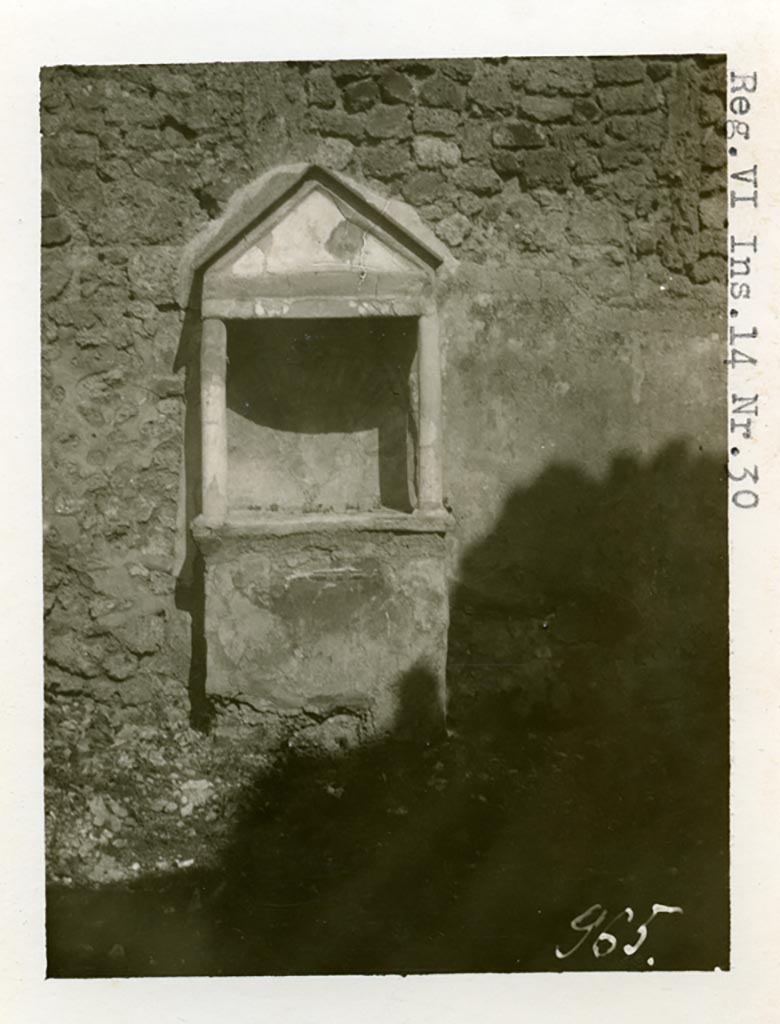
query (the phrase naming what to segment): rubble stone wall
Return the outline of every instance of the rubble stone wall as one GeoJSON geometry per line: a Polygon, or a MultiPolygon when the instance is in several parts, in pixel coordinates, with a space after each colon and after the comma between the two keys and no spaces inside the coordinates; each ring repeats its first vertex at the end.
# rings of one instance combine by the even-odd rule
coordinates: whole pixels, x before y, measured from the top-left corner
{"type": "MultiPolygon", "coordinates": [[[[42,371],[47,687],[54,715],[114,715],[138,728],[159,704],[186,723],[197,596],[186,571],[188,481],[184,458],[186,322],[174,296],[176,268],[184,244],[221,211],[232,192],[276,164],[314,160],[413,205],[460,261],[442,305],[446,491],[457,520],[450,556],[454,599],[452,675],[493,681],[502,649],[515,677],[550,680],[565,651],[599,650],[598,620],[589,632],[580,612],[616,594],[659,637],[680,589],[652,580],[671,555],[657,538],[674,534],[673,520],[699,459],[723,456],[722,357],[725,329],[725,60],[676,57],[476,59],[48,68],[42,72],[42,371]],[[608,553],[589,551],[591,541],[607,546],[626,524],[614,518],[614,494],[664,495],[682,473],[687,481],[673,508],[659,507],[659,530],[649,530],[633,579],[608,553]],[[505,529],[512,499],[538,485],[545,500],[520,512],[516,528],[505,529]],[[504,612],[473,611],[488,598],[504,600],[504,612]],[[575,606],[577,627],[550,629],[575,606]],[[523,538],[537,545],[531,559],[516,555],[523,538]],[[544,528],[550,514],[560,532],[547,545],[544,528]],[[588,495],[582,519],[569,505],[588,495]]],[[[725,498],[707,476],[711,576],[725,564],[725,498]]],[[[237,708],[219,707],[220,729],[240,721],[237,708]]],[[[705,620],[708,609],[693,600],[694,614],[705,620]]]]}

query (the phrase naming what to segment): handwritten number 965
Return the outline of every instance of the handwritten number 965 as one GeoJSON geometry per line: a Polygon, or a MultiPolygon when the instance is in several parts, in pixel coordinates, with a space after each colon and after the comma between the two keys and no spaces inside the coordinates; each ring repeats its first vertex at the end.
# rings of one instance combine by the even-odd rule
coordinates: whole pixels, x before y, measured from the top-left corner
{"type": "MultiPolygon", "coordinates": [[[[634,920],[634,911],[629,906],[622,910],[601,931],[595,932],[603,925],[608,913],[600,904],[595,904],[569,922],[574,931],[582,933],[582,937],[565,953],[557,945],[554,952],[557,958],[563,960],[571,955],[596,933],[592,946],[592,952],[597,959],[614,952],[618,944],[618,939],[609,931],[623,916],[629,924],[634,920]]],[[[656,904],[652,904],[652,913],[643,923],[636,926],[638,937],[634,944],[624,944],[623,951],[626,955],[633,956],[647,939],[649,923],[659,914],[683,914],[682,908],[656,904]]]]}

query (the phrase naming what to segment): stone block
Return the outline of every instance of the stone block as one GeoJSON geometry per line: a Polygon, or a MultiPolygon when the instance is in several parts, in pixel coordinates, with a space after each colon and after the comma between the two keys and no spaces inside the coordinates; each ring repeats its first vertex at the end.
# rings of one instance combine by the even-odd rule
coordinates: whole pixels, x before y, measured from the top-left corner
{"type": "Polygon", "coordinates": [[[608,114],[623,113],[634,113],[650,110],[659,106],[654,87],[644,83],[622,86],[611,86],[600,90],[599,97],[602,109],[608,114]]]}
{"type": "Polygon", "coordinates": [[[616,143],[602,147],[599,151],[599,159],[604,170],[611,171],[635,163],[642,162],[645,158],[645,154],[642,148],[634,141],[616,143]]]}
{"type": "Polygon", "coordinates": [[[524,86],[531,71],[531,66],[534,62],[534,58],[509,58],[504,66],[508,75],[510,83],[514,89],[519,89],[524,86]]]}
{"type": "Polygon", "coordinates": [[[387,103],[411,103],[414,98],[414,87],[407,76],[393,69],[389,69],[379,78],[378,83],[382,99],[387,103]]]}
{"type": "Polygon", "coordinates": [[[365,78],[371,75],[375,70],[375,66],[373,62],[368,60],[340,60],[329,63],[329,65],[332,75],[336,82],[341,84],[365,78]]]}
{"type": "Polygon", "coordinates": [[[416,206],[429,203],[440,196],[445,185],[445,181],[439,172],[431,171],[419,171],[410,175],[404,182],[401,191],[405,199],[416,206]]]}
{"type": "Polygon", "coordinates": [[[496,172],[503,178],[514,177],[520,173],[522,166],[522,158],[512,151],[503,150],[492,154],[491,163],[496,172]]]}
{"type": "Polygon", "coordinates": [[[50,317],[57,323],[64,326],[72,326],[79,330],[87,330],[95,326],[97,322],[97,316],[95,310],[87,303],[76,300],[65,302],[61,302],[50,310],[50,317]]]}
{"type": "Polygon", "coordinates": [[[346,138],[354,142],[362,141],[365,136],[365,128],[363,118],[357,115],[351,115],[339,110],[313,109],[310,114],[311,125],[317,131],[324,135],[346,138]]]}
{"type": "Polygon", "coordinates": [[[714,196],[702,200],[699,204],[698,209],[700,223],[703,228],[718,229],[723,228],[726,222],[726,203],[725,194],[714,196]]]}
{"type": "Polygon", "coordinates": [[[553,148],[547,148],[540,150],[533,150],[526,154],[522,176],[524,185],[529,188],[537,188],[542,187],[554,190],[564,189],[570,184],[571,176],[567,155],[553,148]]]}
{"type": "Polygon", "coordinates": [[[466,192],[458,196],[456,203],[458,209],[469,217],[473,217],[482,210],[484,204],[484,200],[470,193],[466,192]]]}
{"type": "Polygon", "coordinates": [[[726,183],[725,168],[724,168],[703,173],[699,183],[699,192],[701,197],[708,196],[722,192],[726,183]]]}
{"type": "Polygon", "coordinates": [[[658,110],[652,112],[634,115],[616,115],[610,118],[605,126],[607,131],[612,138],[621,141],[631,141],[635,146],[638,139],[642,140],[645,151],[658,151],[662,148],[667,137],[667,125],[664,117],[658,110]]]}
{"type": "Polygon", "coordinates": [[[112,633],[129,651],[138,656],[153,654],[162,647],[165,630],[165,621],[163,615],[153,615],[149,616],[136,616],[123,621],[112,627],[112,633]]]}
{"type": "Polygon", "coordinates": [[[119,651],[108,656],[105,660],[104,667],[106,675],[111,679],[115,681],[123,681],[135,674],[138,664],[138,659],[131,654],[123,651],[119,651]]]}
{"type": "Polygon", "coordinates": [[[699,107],[699,123],[704,126],[714,125],[723,123],[725,116],[725,105],[722,96],[711,93],[707,93],[700,96],[699,107]]]}
{"type": "Polygon", "coordinates": [[[683,262],[675,238],[672,233],[671,228],[667,225],[657,225],[655,229],[656,237],[656,250],[666,268],[673,270],[681,270],[683,262]]]}
{"type": "Polygon", "coordinates": [[[656,232],[653,226],[645,222],[636,221],[631,224],[630,229],[631,242],[635,252],[640,256],[649,255],[655,252],[656,248],[656,232]]]}
{"type": "Polygon", "coordinates": [[[573,113],[575,120],[582,121],[597,121],[602,115],[602,109],[592,97],[579,97],[574,99],[573,104],[573,113]]]}
{"type": "MultiPolygon", "coordinates": [[[[698,245],[697,232],[695,230],[678,230],[673,233],[673,240],[678,252],[681,263],[684,268],[688,269],[695,263],[698,258],[698,245]]],[[[691,218],[695,220],[695,214],[691,218]]]]}
{"type": "Polygon", "coordinates": [[[417,107],[413,114],[413,124],[415,132],[439,135],[455,135],[458,131],[460,120],[460,116],[456,111],[442,108],[435,108],[417,107]]]}
{"type": "Polygon", "coordinates": [[[63,217],[59,216],[43,218],[41,229],[41,243],[44,248],[59,246],[70,240],[71,234],[68,224],[63,217]]]}
{"type": "Polygon", "coordinates": [[[702,74],[700,79],[701,87],[705,92],[716,93],[722,96],[726,94],[726,75],[727,67],[724,59],[707,67],[702,74]]]}
{"type": "Polygon", "coordinates": [[[384,142],[372,147],[361,150],[361,161],[364,172],[370,176],[383,181],[395,178],[408,171],[411,165],[409,157],[408,146],[397,142],[384,142]]]}
{"type": "Polygon", "coordinates": [[[536,124],[529,124],[525,122],[516,122],[508,121],[500,124],[492,130],[492,145],[502,148],[514,149],[537,148],[541,147],[545,144],[546,138],[544,131],[536,124]]]}
{"type": "Polygon", "coordinates": [[[460,161],[461,156],[459,147],[456,143],[435,137],[422,136],[413,140],[413,155],[418,166],[427,169],[441,167],[455,167],[460,161]]]}
{"type": "Polygon", "coordinates": [[[338,89],[334,81],[329,68],[325,67],[319,67],[311,71],[307,77],[306,85],[309,102],[315,106],[329,108],[334,106],[338,98],[338,89]]]}
{"type": "Polygon", "coordinates": [[[648,76],[652,81],[657,82],[662,80],[668,77],[672,74],[674,67],[673,63],[669,61],[659,60],[648,60],[646,64],[646,69],[648,76]]]}
{"type": "Polygon", "coordinates": [[[336,138],[322,140],[318,144],[315,154],[316,162],[327,168],[335,170],[343,170],[348,167],[355,151],[355,145],[347,139],[336,138]]]}
{"type": "Polygon", "coordinates": [[[434,223],[440,221],[444,215],[444,211],[439,203],[431,203],[419,207],[418,212],[425,222],[434,223]]]}
{"type": "Polygon", "coordinates": [[[52,301],[62,295],[72,276],[72,269],[58,253],[43,253],[41,269],[41,296],[44,302],[52,301]]]}
{"type": "Polygon", "coordinates": [[[410,121],[406,108],[400,105],[377,105],[365,118],[365,131],[369,137],[377,139],[400,138],[408,138],[412,134],[410,121]]]}
{"type": "Polygon", "coordinates": [[[290,738],[289,747],[299,755],[311,757],[333,757],[353,749],[370,737],[365,735],[368,730],[362,717],[358,714],[334,714],[321,722],[316,722],[296,730],[290,738]]]}
{"type": "Polygon", "coordinates": [[[67,131],[59,134],[55,140],[44,137],[43,142],[43,151],[47,165],[69,168],[73,170],[84,169],[94,166],[99,159],[99,142],[97,137],[72,131],[67,131]]]}
{"type": "Polygon", "coordinates": [[[487,122],[468,121],[463,127],[458,136],[462,157],[467,160],[484,160],[490,150],[492,131],[491,124],[487,122]]]}
{"type": "Polygon", "coordinates": [[[528,69],[524,84],[526,91],[530,93],[549,94],[562,93],[566,95],[585,95],[593,88],[594,78],[591,62],[585,58],[533,58],[528,63],[528,69]]]}
{"type": "Polygon", "coordinates": [[[588,181],[596,177],[601,172],[601,167],[597,156],[593,153],[586,152],[577,156],[572,171],[572,175],[575,181],[579,182],[588,181]]]}
{"type": "Polygon", "coordinates": [[[505,111],[513,109],[515,104],[515,98],[508,74],[502,70],[494,68],[483,68],[477,72],[468,87],[468,97],[471,102],[486,110],[505,111]]]}
{"type": "Polygon", "coordinates": [[[455,181],[458,186],[479,195],[489,195],[501,190],[501,180],[491,168],[475,165],[463,165],[455,171],[455,181]]]}
{"type": "Polygon", "coordinates": [[[436,234],[450,246],[456,246],[461,244],[471,231],[471,222],[469,218],[462,213],[454,213],[444,218],[436,225],[436,234]]]}
{"type": "Polygon", "coordinates": [[[348,84],[344,89],[343,98],[344,107],[348,112],[353,113],[368,110],[378,102],[380,95],[378,84],[371,80],[364,80],[348,84]]]}
{"type": "Polygon", "coordinates": [[[607,84],[627,84],[640,82],[644,79],[645,69],[643,61],[636,57],[603,57],[592,60],[592,66],[596,83],[600,85],[607,84]]]}
{"type": "Polygon", "coordinates": [[[571,117],[573,112],[573,103],[571,99],[564,97],[552,97],[528,95],[522,98],[520,102],[520,109],[525,115],[533,120],[545,123],[565,121],[571,117]]]}
{"type": "MultiPolygon", "coordinates": [[[[703,167],[710,169],[719,169],[725,167],[727,162],[727,144],[725,138],[716,136],[709,139],[703,144],[701,154],[701,160],[703,167]]],[[[723,183],[725,187],[725,177],[723,183]]]]}
{"type": "Polygon", "coordinates": [[[45,655],[47,662],[73,675],[85,678],[94,678],[100,674],[105,653],[104,647],[100,641],[86,641],[75,635],[69,634],[63,634],[46,638],[45,655]]]}
{"type": "Polygon", "coordinates": [[[697,261],[691,269],[690,274],[692,280],[697,284],[703,284],[711,281],[726,282],[728,274],[728,265],[725,256],[708,256],[697,261]]]}
{"type": "Polygon", "coordinates": [[[727,235],[725,229],[705,229],[699,233],[699,253],[702,255],[724,255],[727,251],[727,235]]]}
{"type": "Polygon", "coordinates": [[[437,61],[436,65],[437,69],[459,82],[466,83],[473,77],[476,69],[476,61],[472,58],[445,58],[437,61]]]}
{"type": "Polygon", "coordinates": [[[436,73],[425,81],[420,91],[420,99],[422,103],[430,107],[443,108],[454,110],[461,110],[465,105],[466,91],[463,86],[457,83],[444,74],[436,73]]]}
{"type": "Polygon", "coordinates": [[[167,66],[152,69],[150,80],[155,89],[168,96],[190,96],[197,91],[197,86],[189,72],[184,69],[175,70],[167,66]]]}
{"type": "Polygon", "coordinates": [[[160,304],[170,302],[175,292],[176,276],[180,253],[171,247],[159,246],[139,247],[132,252],[128,264],[128,276],[132,290],[136,298],[147,299],[160,304]]]}
{"type": "Polygon", "coordinates": [[[42,218],[53,217],[57,215],[59,211],[59,206],[55,196],[49,189],[43,188],[41,195],[41,214],[42,218]]]}

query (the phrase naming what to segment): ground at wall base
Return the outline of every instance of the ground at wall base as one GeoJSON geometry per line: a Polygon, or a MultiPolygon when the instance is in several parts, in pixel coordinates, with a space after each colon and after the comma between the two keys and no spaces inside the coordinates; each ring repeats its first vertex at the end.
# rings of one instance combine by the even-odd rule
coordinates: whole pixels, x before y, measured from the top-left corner
{"type": "MultiPolygon", "coordinates": [[[[392,740],[343,755],[293,753],[275,763],[258,761],[232,805],[218,789],[203,798],[164,769],[175,808],[123,825],[138,844],[113,853],[117,860],[145,846],[144,875],[52,882],[48,899],[48,972],[53,977],[203,974],[390,973],[469,971],[649,970],[728,967],[728,856],[721,817],[727,773],[717,759],[718,737],[705,729],[685,755],[654,733],[650,715],[647,730],[604,747],[601,722],[572,727],[550,719],[529,723],[519,744],[511,701],[499,708],[474,707],[463,729],[424,745],[392,740]],[[589,942],[562,962],[553,949],[569,950],[580,937],[569,921],[599,902],[614,916],[630,904],[641,922],[653,903],[682,906],[683,916],[662,918],[652,927],[642,956],[594,956],[589,942]]],[[[199,737],[178,770],[219,780],[219,742],[199,737]]],[[[625,922],[613,927],[622,944],[636,940],[635,932],[625,922]]],[[[106,770],[100,766],[93,784],[98,788],[106,770]]]]}

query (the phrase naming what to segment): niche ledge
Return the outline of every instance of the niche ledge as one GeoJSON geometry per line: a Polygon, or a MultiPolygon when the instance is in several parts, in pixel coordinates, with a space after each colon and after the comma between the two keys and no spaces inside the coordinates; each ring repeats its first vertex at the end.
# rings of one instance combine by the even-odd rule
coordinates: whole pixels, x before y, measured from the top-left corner
{"type": "Polygon", "coordinates": [[[217,521],[200,514],[192,523],[192,534],[201,547],[232,539],[271,536],[287,536],[311,533],[356,533],[373,532],[445,534],[454,524],[453,516],[444,509],[429,510],[417,510],[409,513],[392,511],[343,513],[297,513],[237,511],[229,514],[225,521],[217,521]]]}

